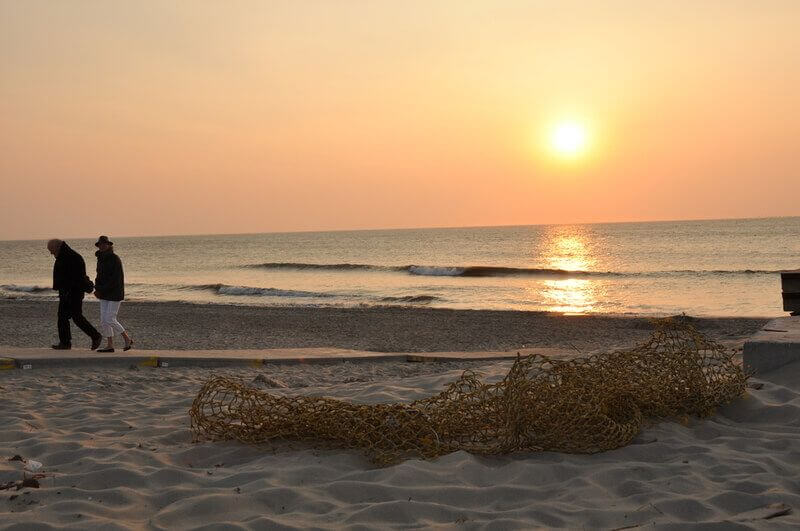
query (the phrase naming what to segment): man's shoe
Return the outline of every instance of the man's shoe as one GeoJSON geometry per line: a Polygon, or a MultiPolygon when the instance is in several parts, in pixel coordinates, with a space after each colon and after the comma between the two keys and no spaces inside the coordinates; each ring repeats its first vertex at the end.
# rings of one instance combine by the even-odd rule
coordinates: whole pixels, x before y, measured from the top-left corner
{"type": "Polygon", "coordinates": [[[111,353],[115,352],[115,349],[113,348],[102,348],[104,349],[99,349],[95,352],[102,353],[111,353]]]}
{"type": "Polygon", "coordinates": [[[60,344],[55,344],[51,345],[51,348],[57,350],[70,350],[71,348],[71,344],[66,344],[58,343],[60,344]]]}
{"type": "Polygon", "coordinates": [[[92,351],[97,350],[97,349],[100,345],[102,340],[102,336],[96,336],[98,337],[92,339],[91,348],[92,351]]]}

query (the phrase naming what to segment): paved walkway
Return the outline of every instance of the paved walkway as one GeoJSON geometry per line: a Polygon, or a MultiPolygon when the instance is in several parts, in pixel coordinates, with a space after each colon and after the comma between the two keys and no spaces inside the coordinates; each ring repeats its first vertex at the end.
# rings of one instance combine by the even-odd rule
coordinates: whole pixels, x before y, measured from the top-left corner
{"type": "Polygon", "coordinates": [[[753,371],[757,374],[762,374],[776,369],[793,362],[800,361],[800,316],[775,319],[767,323],[760,331],[755,334],[744,344],[743,353],[743,361],[745,370],[753,371]]]}
{"type": "Polygon", "coordinates": [[[276,363],[325,363],[349,361],[354,362],[370,360],[388,360],[416,362],[495,360],[514,359],[518,353],[523,356],[536,353],[552,357],[574,356],[574,352],[551,348],[529,348],[506,352],[441,352],[419,353],[387,353],[327,348],[220,350],[132,350],[124,352],[120,349],[114,353],[102,354],[83,349],[64,351],[41,348],[25,348],[0,346],[0,370],[24,369],[61,368],[84,366],[127,367],[134,365],[156,367],[183,367],[254,366],[276,363]]]}
{"type": "MultiPolygon", "coordinates": [[[[540,354],[553,358],[575,357],[575,351],[553,348],[528,348],[505,352],[440,352],[418,353],[388,353],[329,348],[218,350],[134,350],[126,352],[119,350],[112,354],[102,354],[83,349],[60,351],[44,348],[27,348],[0,346],[0,370],[62,368],[85,366],[128,367],[132,365],[156,367],[191,367],[258,366],[275,363],[321,363],[387,360],[417,362],[494,360],[513,359],[518,355],[540,354]]],[[[800,360],[800,317],[783,317],[771,321],[744,343],[743,360],[745,369],[761,375],[790,363],[800,360]]]]}

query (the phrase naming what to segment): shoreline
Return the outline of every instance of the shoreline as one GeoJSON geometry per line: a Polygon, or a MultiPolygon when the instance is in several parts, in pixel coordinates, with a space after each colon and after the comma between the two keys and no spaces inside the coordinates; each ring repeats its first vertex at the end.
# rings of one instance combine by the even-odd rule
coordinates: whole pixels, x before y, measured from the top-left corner
{"type": "MultiPolygon", "coordinates": [[[[789,316],[788,312],[780,311],[774,315],[737,315],[711,314],[695,315],[685,311],[681,314],[663,313],[613,312],[563,312],[546,310],[526,309],[470,308],[449,307],[423,303],[419,304],[370,304],[366,303],[356,304],[305,305],[295,304],[262,304],[245,301],[213,301],[170,299],[159,300],[155,299],[125,298],[123,305],[139,304],[201,306],[256,308],[264,308],[284,310],[306,310],[311,311],[334,310],[358,310],[363,311],[378,310],[438,311],[537,314],[564,317],[601,317],[625,319],[659,319],[684,316],[699,320],[724,320],[733,319],[769,321],[780,317],[789,316]]],[[[21,295],[0,297],[0,304],[22,302],[58,304],[58,295],[35,296],[21,295]]],[[[84,313],[86,313],[86,304],[95,304],[99,302],[90,293],[84,297],[84,313]]]]}
{"type": "MultiPolygon", "coordinates": [[[[366,307],[283,307],[175,302],[149,302],[129,301],[122,304],[119,320],[133,335],[138,349],[207,350],[298,348],[336,348],[378,352],[503,351],[533,347],[565,348],[583,353],[624,348],[645,340],[652,329],[652,317],[602,314],[568,315],[554,313],[507,310],[472,310],[394,306],[366,307]]],[[[57,301],[0,300],[0,345],[19,347],[46,347],[56,341],[57,301]]],[[[753,317],[684,317],[704,335],[735,349],[772,318],[753,317]]],[[[89,340],[73,325],[73,350],[88,347],[89,340]]],[[[95,326],[99,320],[95,306],[86,304],[83,313],[95,326]]]]}

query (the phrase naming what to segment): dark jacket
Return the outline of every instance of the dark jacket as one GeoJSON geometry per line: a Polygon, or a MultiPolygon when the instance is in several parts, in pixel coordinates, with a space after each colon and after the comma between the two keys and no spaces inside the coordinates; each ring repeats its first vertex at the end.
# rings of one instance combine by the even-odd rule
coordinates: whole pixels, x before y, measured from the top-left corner
{"type": "Polygon", "coordinates": [[[58,293],[83,292],[87,281],[85,262],[81,255],[69,247],[66,242],[62,242],[54,263],[53,274],[53,289],[60,292],[58,293]]]}
{"type": "Polygon", "coordinates": [[[122,264],[120,258],[113,252],[113,248],[103,252],[98,251],[94,254],[97,256],[97,276],[95,282],[95,292],[100,299],[114,301],[122,301],[124,298],[124,276],[122,264]]]}

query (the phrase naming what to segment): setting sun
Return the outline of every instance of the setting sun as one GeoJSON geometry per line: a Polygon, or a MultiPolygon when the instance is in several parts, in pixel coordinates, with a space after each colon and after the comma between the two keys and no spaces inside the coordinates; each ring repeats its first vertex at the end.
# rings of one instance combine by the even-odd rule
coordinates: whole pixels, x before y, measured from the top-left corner
{"type": "Polygon", "coordinates": [[[579,156],[587,150],[588,144],[588,133],[585,125],[579,122],[573,121],[565,121],[557,124],[550,133],[550,149],[557,155],[564,158],[574,158],[579,156]]]}

